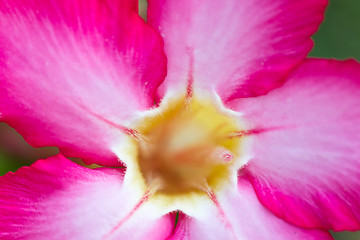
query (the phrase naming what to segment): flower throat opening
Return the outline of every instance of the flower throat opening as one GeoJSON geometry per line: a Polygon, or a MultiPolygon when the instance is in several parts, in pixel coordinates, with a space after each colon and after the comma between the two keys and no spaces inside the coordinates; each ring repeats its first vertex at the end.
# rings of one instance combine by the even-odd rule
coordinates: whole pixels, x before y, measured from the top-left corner
{"type": "Polygon", "coordinates": [[[192,97],[190,101],[186,97],[170,102],[165,108],[161,110],[160,114],[145,118],[137,129],[143,138],[141,141],[137,141],[138,157],[137,156],[139,170],[146,184],[149,189],[156,188],[156,193],[163,194],[182,194],[192,192],[206,192],[210,189],[216,190],[220,188],[230,180],[230,176],[234,173],[234,163],[240,154],[239,151],[240,138],[231,138],[231,133],[237,132],[238,128],[236,121],[220,111],[218,107],[210,101],[200,100],[192,97]]]}

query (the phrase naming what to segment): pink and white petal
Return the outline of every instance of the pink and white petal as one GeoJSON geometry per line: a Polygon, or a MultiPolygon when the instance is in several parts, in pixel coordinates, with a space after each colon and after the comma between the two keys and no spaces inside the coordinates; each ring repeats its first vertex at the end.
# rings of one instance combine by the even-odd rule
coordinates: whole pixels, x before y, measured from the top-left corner
{"type": "Polygon", "coordinates": [[[37,239],[51,239],[58,240],[67,239],[71,240],[106,239],[142,239],[161,240],[171,235],[175,224],[174,217],[170,214],[162,217],[150,216],[148,212],[140,207],[135,214],[110,236],[109,233],[120,220],[129,213],[136,203],[132,197],[131,189],[125,189],[122,184],[124,171],[120,169],[101,169],[93,170],[82,167],[59,155],[45,160],[40,160],[31,166],[22,168],[15,173],[10,173],[0,178],[0,238],[5,240],[10,239],[28,240],[37,239]]]}
{"type": "Polygon", "coordinates": [[[259,202],[252,186],[247,178],[241,177],[239,179],[238,191],[228,192],[224,195],[219,197],[219,203],[229,224],[224,224],[223,218],[219,216],[219,211],[214,207],[211,209],[205,209],[209,212],[207,219],[200,219],[185,217],[180,217],[179,222],[174,232],[174,236],[170,240],[195,240],[199,239],[216,240],[252,240],[256,239],[279,240],[330,240],[332,238],[328,232],[320,230],[312,230],[300,228],[284,221],[276,216],[263,206],[259,202]]]}
{"type": "Polygon", "coordinates": [[[253,158],[242,171],[250,177],[260,201],[277,215],[286,220],[303,227],[332,229],[338,231],[360,229],[360,93],[360,64],[352,60],[342,62],[333,60],[310,59],[297,69],[288,79],[284,86],[271,92],[266,96],[250,99],[240,99],[231,103],[232,107],[244,114],[244,118],[250,124],[252,129],[261,129],[260,133],[252,135],[253,139],[253,158]]]}
{"type": "Polygon", "coordinates": [[[82,158],[88,163],[116,166],[120,164],[115,155],[109,150],[111,144],[120,142],[129,119],[137,112],[152,107],[158,85],[162,82],[166,73],[166,58],[163,51],[163,44],[160,36],[139,17],[136,11],[138,1],[66,0],[55,1],[19,0],[6,1],[0,0],[0,119],[13,127],[24,136],[27,141],[34,146],[57,146],[66,156],[82,158]]]}
{"type": "Polygon", "coordinates": [[[148,23],[157,28],[165,41],[165,51],[168,58],[168,74],[163,88],[170,89],[187,86],[186,82],[192,82],[195,89],[215,90],[225,101],[240,97],[245,97],[261,95],[281,85],[288,72],[303,60],[312,47],[311,35],[316,31],[323,18],[327,0],[246,0],[202,1],[185,0],[181,1],[173,0],[149,0],[148,17],[148,23]]]}

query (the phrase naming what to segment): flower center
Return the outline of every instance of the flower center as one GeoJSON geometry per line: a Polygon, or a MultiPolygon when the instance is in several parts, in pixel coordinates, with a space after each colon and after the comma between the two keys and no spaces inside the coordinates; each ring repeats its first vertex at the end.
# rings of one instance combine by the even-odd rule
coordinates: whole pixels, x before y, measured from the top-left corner
{"type": "Polygon", "coordinates": [[[236,132],[239,128],[233,118],[226,114],[211,101],[192,97],[190,100],[185,97],[180,99],[169,101],[166,107],[160,106],[157,114],[146,117],[141,122],[137,128],[142,137],[141,141],[137,141],[137,158],[139,170],[145,182],[149,189],[156,188],[156,192],[162,194],[182,194],[192,192],[207,192],[209,188],[216,190],[220,188],[230,180],[229,178],[234,171],[236,161],[240,154],[239,149],[240,139],[231,137],[232,133],[236,132]]]}

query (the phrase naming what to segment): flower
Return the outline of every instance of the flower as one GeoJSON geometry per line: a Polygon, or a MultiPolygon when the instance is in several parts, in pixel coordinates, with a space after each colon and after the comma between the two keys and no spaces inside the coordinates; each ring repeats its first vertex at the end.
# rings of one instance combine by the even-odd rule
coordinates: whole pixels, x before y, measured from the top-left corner
{"type": "Polygon", "coordinates": [[[20,132],[32,146],[58,146],[62,154],[42,160],[0,178],[0,239],[7,239],[284,239],[332,239],[327,230],[360,230],[360,161],[360,81],[360,66],[358,62],[305,58],[313,45],[310,38],[322,20],[327,0],[244,0],[203,1],[149,0],[148,23],[144,22],[137,14],[137,0],[66,0],[50,1],[28,0],[1,0],[0,8],[0,118],[20,132]],[[76,164],[65,157],[82,158],[86,164],[98,164],[92,169],[76,164]]]}

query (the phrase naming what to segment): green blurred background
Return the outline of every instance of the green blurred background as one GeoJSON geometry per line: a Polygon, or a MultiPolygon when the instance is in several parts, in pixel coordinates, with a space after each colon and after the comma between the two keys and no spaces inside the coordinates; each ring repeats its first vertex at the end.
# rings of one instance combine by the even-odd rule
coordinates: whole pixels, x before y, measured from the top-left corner
{"type": "MultiPolygon", "coordinates": [[[[321,57],[341,59],[352,58],[360,59],[360,0],[331,0],[327,10],[325,20],[318,31],[314,36],[315,46],[310,55],[314,57],[321,57]]],[[[5,124],[0,123],[0,176],[9,171],[14,171],[20,167],[25,165],[29,165],[37,159],[47,157],[55,154],[59,151],[55,148],[48,148],[36,149],[31,147],[25,143],[21,136],[5,124]]],[[[335,240],[360,240],[360,233],[341,232],[333,233],[335,240]]],[[[145,0],[140,0],[141,6],[146,6],[145,0]]],[[[145,14],[144,7],[139,10],[144,17],[145,14]]]]}

